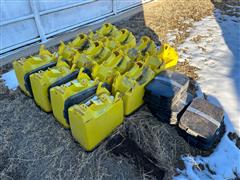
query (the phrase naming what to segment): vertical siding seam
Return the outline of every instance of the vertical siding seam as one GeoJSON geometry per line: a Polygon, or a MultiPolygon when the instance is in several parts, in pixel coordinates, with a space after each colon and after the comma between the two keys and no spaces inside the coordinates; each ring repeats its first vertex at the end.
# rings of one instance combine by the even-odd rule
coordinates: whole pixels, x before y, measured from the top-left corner
{"type": "Polygon", "coordinates": [[[29,0],[31,8],[33,12],[34,17],[38,32],[42,42],[45,42],[47,40],[44,29],[42,25],[38,9],[37,8],[35,0],[29,0]]]}
{"type": "Polygon", "coordinates": [[[112,4],[114,16],[115,15],[117,14],[117,0],[112,0],[112,4]]]}

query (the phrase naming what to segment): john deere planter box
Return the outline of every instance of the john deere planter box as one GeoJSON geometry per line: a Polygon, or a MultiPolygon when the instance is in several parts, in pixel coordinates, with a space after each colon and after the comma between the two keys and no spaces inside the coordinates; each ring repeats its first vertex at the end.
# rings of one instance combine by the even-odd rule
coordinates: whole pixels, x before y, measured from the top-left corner
{"type": "Polygon", "coordinates": [[[38,56],[34,56],[27,59],[21,59],[13,62],[13,66],[19,83],[19,85],[22,91],[29,96],[32,96],[32,90],[30,82],[30,75],[40,71],[41,70],[43,71],[56,65],[56,59],[55,55],[51,54],[49,51],[44,49],[44,46],[41,46],[38,56]]]}
{"type": "MultiPolygon", "coordinates": [[[[83,68],[82,68],[79,73],[77,79],[71,81],[65,84],[51,88],[50,92],[50,96],[53,113],[57,121],[61,123],[65,128],[69,128],[69,123],[67,118],[66,120],[64,113],[67,113],[68,107],[69,104],[75,102],[77,98],[76,95],[86,91],[95,86],[97,86],[98,82],[97,78],[95,81],[91,80],[89,76],[85,73],[83,72],[83,68]]],[[[95,92],[96,91],[92,92],[95,93],[95,92]]],[[[87,96],[84,97],[87,98],[87,96]]],[[[94,94],[89,94],[92,95],[94,94]]]]}
{"type": "Polygon", "coordinates": [[[92,76],[93,78],[97,78],[98,77],[102,82],[106,82],[111,85],[118,71],[120,74],[124,74],[127,70],[129,70],[133,63],[131,62],[130,58],[126,55],[120,50],[115,50],[111,55],[105,62],[100,65],[96,63],[92,69],[92,76]]]}
{"type": "Polygon", "coordinates": [[[110,57],[111,53],[111,52],[108,48],[104,47],[103,43],[100,41],[93,41],[95,42],[91,42],[89,48],[84,51],[85,54],[91,59],[97,63],[100,64],[108,58],[110,57]]]}
{"type": "Polygon", "coordinates": [[[158,52],[158,56],[163,62],[163,63],[159,71],[158,72],[158,73],[164,70],[174,70],[177,64],[178,60],[178,55],[175,49],[168,44],[163,44],[160,49],[159,54],[158,52]]]}
{"type": "Polygon", "coordinates": [[[137,61],[138,60],[142,60],[146,57],[144,57],[146,54],[151,55],[155,55],[157,52],[157,48],[155,44],[149,37],[146,36],[142,36],[140,40],[136,47],[134,47],[130,49],[129,49],[127,53],[130,58],[137,61]]]}
{"type": "Polygon", "coordinates": [[[71,70],[67,63],[63,62],[59,60],[57,65],[56,66],[45,71],[41,71],[31,75],[30,78],[34,99],[36,103],[37,104],[46,112],[51,112],[52,110],[50,100],[50,89],[58,85],[60,85],[72,80],[76,78],[78,74],[78,70],[75,70],[73,67],[71,70]]]}
{"type": "Polygon", "coordinates": [[[82,33],[80,34],[71,42],[68,43],[69,47],[71,47],[79,51],[80,52],[81,52],[88,48],[90,42],[89,38],[86,34],[82,33]]]}
{"type": "Polygon", "coordinates": [[[93,65],[102,63],[110,57],[112,53],[108,48],[104,47],[103,43],[100,41],[90,41],[87,49],[86,49],[82,52],[76,52],[73,58],[73,64],[76,64],[76,67],[80,68],[83,67],[87,68],[92,71],[93,65]]]}
{"type": "Polygon", "coordinates": [[[136,39],[132,33],[133,32],[130,32],[126,29],[122,29],[118,31],[117,32],[114,38],[115,41],[119,42],[120,46],[119,50],[120,49],[124,51],[127,52],[128,52],[128,50],[135,47],[136,45],[136,39]]]}
{"type": "Polygon", "coordinates": [[[73,136],[80,144],[86,151],[91,151],[103,140],[117,127],[123,122],[124,115],[123,110],[123,102],[121,98],[120,98],[118,93],[114,98],[106,88],[101,87],[101,84],[99,84],[96,94],[84,100],[78,104],[73,106],[69,110],[69,118],[72,134],[73,136]]]}
{"type": "Polygon", "coordinates": [[[113,25],[109,23],[105,23],[107,24],[103,24],[101,28],[95,31],[97,32],[95,34],[94,32],[90,30],[90,32],[88,34],[91,39],[97,41],[95,40],[99,40],[101,41],[105,38],[115,38],[115,37],[118,33],[119,30],[113,25]]]}
{"type": "Polygon", "coordinates": [[[151,81],[154,77],[154,72],[148,67],[142,66],[144,65],[139,62],[137,62],[129,71],[123,75],[122,76],[119,72],[113,83],[112,90],[113,94],[115,94],[118,92],[122,93],[124,104],[124,113],[125,115],[129,115],[139,108],[144,102],[143,100],[144,92],[144,88],[147,83],[151,81]]]}

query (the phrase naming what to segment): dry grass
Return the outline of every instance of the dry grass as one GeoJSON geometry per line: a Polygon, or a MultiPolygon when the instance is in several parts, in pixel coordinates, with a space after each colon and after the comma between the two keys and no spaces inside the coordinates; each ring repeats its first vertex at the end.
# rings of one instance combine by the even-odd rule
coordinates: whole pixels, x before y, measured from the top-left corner
{"type": "Polygon", "coordinates": [[[113,157],[105,148],[106,140],[104,143],[91,153],[87,153],[82,150],[78,143],[74,142],[74,141],[69,130],[66,130],[57,123],[52,115],[53,114],[48,114],[39,109],[31,98],[27,97],[18,89],[15,91],[7,91],[2,82],[0,82],[0,107],[1,105],[0,114],[1,112],[0,126],[0,179],[85,179],[115,179],[125,177],[132,179],[138,179],[139,175],[131,165],[129,164],[127,159],[113,157]]]}
{"type": "Polygon", "coordinates": [[[206,36],[198,35],[194,37],[190,40],[196,43],[198,43],[203,39],[201,38],[206,38],[206,36]]]}
{"type": "Polygon", "coordinates": [[[187,29],[192,26],[192,22],[200,20],[202,18],[212,14],[213,10],[213,5],[210,0],[203,0],[199,1],[191,0],[158,0],[143,6],[143,12],[139,13],[128,20],[116,23],[116,25],[123,28],[127,28],[135,34],[138,40],[142,35],[147,35],[154,39],[158,45],[160,39],[162,43],[167,42],[167,34],[173,30],[177,30],[176,38],[175,43],[176,46],[184,41],[184,40],[188,35],[187,29]]]}
{"type": "Polygon", "coordinates": [[[145,24],[154,31],[155,31],[158,36],[165,42],[167,41],[166,34],[171,30],[177,29],[177,37],[175,43],[177,45],[183,42],[188,35],[187,29],[192,26],[191,21],[197,21],[206,16],[212,14],[213,10],[213,6],[210,0],[203,0],[199,1],[193,0],[160,0],[153,3],[144,9],[145,24]]]}
{"type": "Polygon", "coordinates": [[[193,66],[189,65],[189,61],[184,61],[186,62],[179,62],[175,70],[175,71],[186,74],[187,76],[194,80],[197,80],[198,79],[197,70],[199,70],[198,68],[193,66]]]}
{"type": "Polygon", "coordinates": [[[171,126],[165,123],[163,123],[158,120],[151,114],[145,105],[141,110],[137,112],[133,115],[126,118],[124,125],[119,129],[120,133],[129,138],[135,141],[143,151],[152,155],[157,161],[158,166],[166,171],[166,178],[170,180],[173,175],[176,175],[176,167],[181,168],[179,169],[185,168],[179,156],[186,155],[198,155],[196,154],[206,155],[210,153],[210,152],[200,150],[192,147],[179,135],[175,126],[171,126]]]}
{"type": "MultiPolygon", "coordinates": [[[[192,26],[192,22],[197,21],[207,16],[212,14],[214,6],[210,0],[203,0],[199,1],[191,0],[159,0],[143,6],[143,12],[139,13],[127,20],[116,23],[115,25],[121,28],[126,28],[133,32],[138,41],[142,35],[146,35],[150,37],[154,40],[157,45],[167,42],[168,37],[168,33],[173,32],[176,37],[174,41],[173,40],[173,45],[177,47],[180,44],[190,35],[188,29],[192,26]]],[[[178,63],[176,70],[189,76],[194,79],[198,79],[196,72],[197,68],[190,66],[188,61],[182,63],[178,63]]],[[[200,37],[196,37],[195,41],[196,40],[200,40],[200,37]]]]}

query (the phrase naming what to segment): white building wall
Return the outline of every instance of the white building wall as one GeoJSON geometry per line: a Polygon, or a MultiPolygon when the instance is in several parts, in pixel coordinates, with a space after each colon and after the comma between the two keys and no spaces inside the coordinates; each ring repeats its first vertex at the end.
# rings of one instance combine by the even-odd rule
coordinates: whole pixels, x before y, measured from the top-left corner
{"type": "Polygon", "coordinates": [[[83,25],[118,13],[124,10],[141,4],[143,0],[0,0],[0,55],[10,51],[35,42],[44,42],[51,37],[60,33],[83,25]]]}

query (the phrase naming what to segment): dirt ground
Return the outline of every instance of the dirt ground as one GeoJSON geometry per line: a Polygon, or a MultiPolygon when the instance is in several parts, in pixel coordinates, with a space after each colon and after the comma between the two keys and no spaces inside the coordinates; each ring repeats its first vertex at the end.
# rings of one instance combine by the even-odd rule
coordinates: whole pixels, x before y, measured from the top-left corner
{"type": "MultiPolygon", "coordinates": [[[[175,127],[159,121],[151,114],[146,106],[144,106],[130,116],[125,118],[125,122],[118,128],[114,134],[103,142],[100,146],[90,153],[84,152],[78,144],[73,139],[69,130],[66,130],[56,122],[52,114],[47,114],[39,109],[31,98],[27,97],[18,89],[15,91],[9,91],[0,81],[0,112],[1,116],[0,121],[0,179],[146,179],[160,179],[163,174],[165,174],[164,179],[171,179],[176,173],[176,168],[185,168],[180,158],[183,155],[190,154],[194,155],[199,154],[204,155],[208,153],[192,147],[180,136],[179,136],[175,127]],[[123,136],[127,139],[123,144],[123,136]]],[[[119,28],[126,28],[133,32],[138,40],[143,35],[148,35],[155,41],[157,45],[166,41],[167,33],[172,30],[178,30],[178,37],[174,45],[176,46],[184,40],[188,35],[187,27],[191,27],[191,22],[197,20],[212,13],[213,6],[210,0],[203,0],[199,1],[191,0],[160,0],[162,1],[153,2],[143,6],[144,12],[136,15],[127,20],[116,23],[119,28]]],[[[176,70],[184,73],[197,80],[196,68],[191,66],[186,62],[179,64],[176,70]]],[[[1,74],[12,68],[10,64],[0,68],[1,74]]]]}

